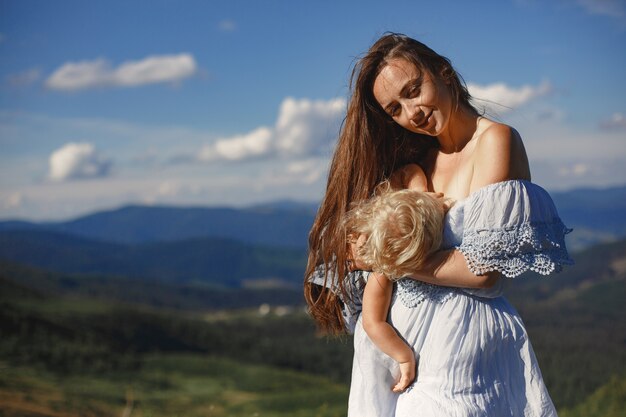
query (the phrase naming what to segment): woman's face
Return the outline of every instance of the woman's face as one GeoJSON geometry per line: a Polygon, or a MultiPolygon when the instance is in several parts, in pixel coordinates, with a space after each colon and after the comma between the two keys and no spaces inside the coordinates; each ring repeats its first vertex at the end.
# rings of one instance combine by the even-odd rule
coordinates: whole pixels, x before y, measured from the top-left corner
{"type": "Polygon", "coordinates": [[[385,112],[399,125],[412,132],[434,136],[441,134],[447,127],[452,107],[452,99],[449,89],[445,83],[438,79],[434,79],[429,73],[420,71],[413,63],[401,58],[397,58],[389,61],[388,65],[383,68],[375,80],[373,87],[374,96],[385,112]]]}

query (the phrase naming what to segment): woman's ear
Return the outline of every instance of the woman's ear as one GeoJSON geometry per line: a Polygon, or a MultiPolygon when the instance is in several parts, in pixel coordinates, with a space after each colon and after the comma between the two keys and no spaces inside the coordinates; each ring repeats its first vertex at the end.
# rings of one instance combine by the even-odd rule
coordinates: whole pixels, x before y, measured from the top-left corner
{"type": "Polygon", "coordinates": [[[439,72],[439,76],[442,81],[447,85],[451,85],[451,79],[454,77],[455,73],[454,69],[450,66],[446,66],[444,65],[439,72]]]}

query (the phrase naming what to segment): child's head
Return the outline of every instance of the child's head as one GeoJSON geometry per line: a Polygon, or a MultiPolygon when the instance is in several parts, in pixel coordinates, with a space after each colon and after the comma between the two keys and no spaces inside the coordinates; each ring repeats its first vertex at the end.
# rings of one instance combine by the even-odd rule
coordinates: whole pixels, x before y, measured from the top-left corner
{"type": "Polygon", "coordinates": [[[364,243],[357,248],[357,255],[362,263],[385,275],[390,279],[397,279],[410,274],[420,269],[428,256],[441,246],[444,209],[442,201],[426,193],[412,190],[391,191],[389,187],[378,195],[355,206],[346,214],[345,226],[350,238],[354,240],[360,235],[365,235],[364,243]]]}

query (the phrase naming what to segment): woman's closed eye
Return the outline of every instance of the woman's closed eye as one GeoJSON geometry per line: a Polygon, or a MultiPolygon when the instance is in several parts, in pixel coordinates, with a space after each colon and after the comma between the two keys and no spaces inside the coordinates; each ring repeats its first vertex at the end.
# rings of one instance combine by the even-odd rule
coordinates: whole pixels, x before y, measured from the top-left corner
{"type": "Polygon", "coordinates": [[[414,80],[409,86],[409,87],[406,94],[407,98],[415,98],[415,97],[419,96],[421,88],[421,84],[420,80],[414,80]]]}
{"type": "Polygon", "coordinates": [[[395,117],[399,115],[401,110],[401,106],[400,105],[396,103],[397,104],[391,104],[387,106],[386,111],[391,117],[395,117]]]}

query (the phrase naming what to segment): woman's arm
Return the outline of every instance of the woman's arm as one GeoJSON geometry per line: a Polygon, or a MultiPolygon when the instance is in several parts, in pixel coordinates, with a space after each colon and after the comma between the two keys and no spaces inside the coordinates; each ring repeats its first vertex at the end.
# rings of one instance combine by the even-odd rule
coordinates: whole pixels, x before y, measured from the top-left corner
{"type": "MultiPolygon", "coordinates": [[[[427,259],[422,269],[414,273],[411,278],[436,285],[467,288],[489,288],[496,284],[500,274],[496,271],[478,276],[471,272],[462,253],[454,249],[435,252],[427,259]]],[[[371,294],[372,302],[376,304],[380,300],[390,299],[392,284],[382,275],[374,273],[370,277],[379,276],[383,278],[377,280],[369,279],[365,289],[365,298],[368,293],[368,287],[371,294]],[[381,284],[375,286],[368,283],[372,281],[380,281],[381,284]],[[389,291],[388,296],[381,292],[389,291]]],[[[360,261],[357,248],[364,242],[365,236],[361,235],[356,242],[349,244],[349,269],[354,270],[372,270],[369,266],[360,261]]],[[[389,306],[387,302],[386,306],[380,306],[370,312],[377,316],[379,321],[386,321],[386,315],[389,306]]],[[[364,320],[365,316],[365,300],[364,302],[364,320]]]]}
{"type": "Polygon", "coordinates": [[[363,299],[362,321],[364,329],[370,338],[379,349],[400,364],[401,378],[393,389],[396,393],[403,391],[415,377],[415,359],[414,352],[400,337],[395,330],[387,321],[387,317],[392,295],[393,285],[384,275],[373,272],[369,276],[364,292],[363,299]]]}
{"type": "Polygon", "coordinates": [[[466,261],[462,253],[455,249],[450,249],[436,252],[428,258],[421,270],[414,273],[411,278],[432,284],[443,286],[469,288],[489,288],[495,285],[500,277],[500,273],[496,271],[490,272],[484,275],[476,275],[470,271],[466,261]]]}
{"type": "MultiPolygon", "coordinates": [[[[473,172],[469,193],[485,186],[510,179],[530,179],[530,171],[524,146],[520,135],[512,128],[504,124],[494,123],[481,135],[474,151],[473,172]]],[[[478,276],[471,272],[462,253],[454,249],[450,249],[433,254],[422,269],[413,274],[412,278],[433,284],[447,286],[469,288],[489,288],[496,284],[500,276],[499,272],[495,271],[478,276]]]]}

